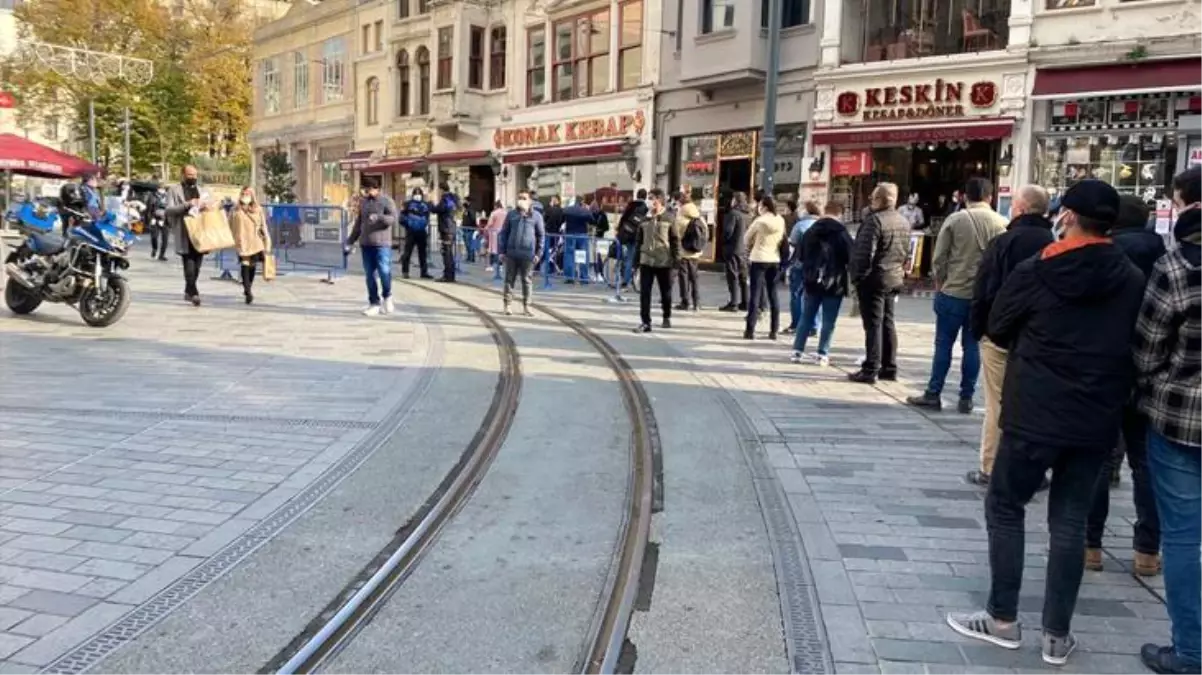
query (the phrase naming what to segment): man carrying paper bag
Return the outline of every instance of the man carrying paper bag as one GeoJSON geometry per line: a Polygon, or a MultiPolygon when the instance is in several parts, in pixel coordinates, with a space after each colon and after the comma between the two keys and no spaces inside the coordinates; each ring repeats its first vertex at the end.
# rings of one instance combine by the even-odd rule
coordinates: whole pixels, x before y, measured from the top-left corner
{"type": "Polygon", "coordinates": [[[222,213],[210,200],[207,192],[202,192],[198,182],[196,167],[189,165],[184,167],[181,183],[170,186],[166,195],[164,215],[168,227],[173,230],[177,253],[182,259],[185,283],[185,300],[197,307],[201,304],[197,282],[206,252],[234,246],[233,236],[222,213]]]}

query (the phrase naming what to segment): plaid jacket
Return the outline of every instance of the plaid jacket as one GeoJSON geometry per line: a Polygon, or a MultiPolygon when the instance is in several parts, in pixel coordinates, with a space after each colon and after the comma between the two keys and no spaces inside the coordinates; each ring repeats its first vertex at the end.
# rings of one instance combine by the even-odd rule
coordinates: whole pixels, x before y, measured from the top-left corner
{"type": "Polygon", "coordinates": [[[1185,259],[1180,250],[1172,250],[1156,262],[1150,274],[1134,337],[1134,355],[1139,374],[1139,407],[1148,415],[1151,425],[1170,440],[1194,447],[1202,446],[1202,339],[1202,271],[1185,259]]]}

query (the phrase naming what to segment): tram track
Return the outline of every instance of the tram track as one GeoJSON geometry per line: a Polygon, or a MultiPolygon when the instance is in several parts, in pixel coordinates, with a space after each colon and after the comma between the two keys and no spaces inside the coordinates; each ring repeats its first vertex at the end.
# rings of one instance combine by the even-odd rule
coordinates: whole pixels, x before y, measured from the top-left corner
{"type": "MultiPolygon", "coordinates": [[[[285,648],[258,671],[262,673],[314,673],[347,647],[412,574],[448,524],[472,496],[505,443],[522,399],[522,362],[513,339],[504,326],[477,305],[450,292],[418,283],[408,285],[440,296],[470,311],[487,327],[499,352],[500,372],[491,404],[471,442],[435,491],[381,551],[351,581],[285,648]]],[[[654,577],[654,569],[644,573],[657,488],[659,436],[649,399],[632,368],[609,343],[574,319],[541,305],[538,310],[578,335],[600,354],[617,379],[623,405],[630,422],[630,460],[620,525],[599,596],[587,610],[590,620],[575,663],[576,672],[591,673],[629,672],[633,667],[634,649],[625,638],[641,594],[640,582],[654,577]]]]}

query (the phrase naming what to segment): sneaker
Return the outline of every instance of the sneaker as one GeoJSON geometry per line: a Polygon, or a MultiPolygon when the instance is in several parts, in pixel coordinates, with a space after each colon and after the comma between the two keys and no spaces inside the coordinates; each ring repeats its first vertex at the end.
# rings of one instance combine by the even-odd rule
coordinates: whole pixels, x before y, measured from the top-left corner
{"type": "Polygon", "coordinates": [[[752,331],[745,331],[743,335],[743,339],[746,340],[753,340],[755,339],[754,334],[752,331]]]}
{"type": "Polygon", "coordinates": [[[804,363],[808,361],[807,355],[803,352],[793,351],[790,358],[790,362],[794,364],[800,364],[804,363]]]}
{"type": "Polygon", "coordinates": [[[795,330],[794,328],[790,327],[785,327],[787,328],[781,330],[781,334],[784,335],[790,335],[794,334],[795,330]]]}
{"type": "Polygon", "coordinates": [[[853,382],[872,385],[877,383],[878,376],[861,369],[848,375],[848,379],[853,382]]]}
{"type": "Polygon", "coordinates": [[[639,334],[652,332],[652,327],[648,324],[641,324],[632,330],[633,332],[639,334]]]}
{"type": "Polygon", "coordinates": [[[1165,646],[1149,643],[1143,645],[1140,651],[1140,657],[1145,667],[1156,673],[1163,674],[1195,673],[1199,670],[1197,666],[1191,667],[1183,661],[1171,646],[1165,646]]]}
{"type": "Polygon", "coordinates": [[[379,305],[371,305],[361,311],[364,316],[373,317],[381,315],[381,309],[379,305]]]}
{"type": "Polygon", "coordinates": [[[495,268],[494,267],[490,265],[485,268],[485,272],[494,272],[495,270],[495,268]]]}
{"type": "Polygon", "coordinates": [[[966,474],[965,479],[967,483],[981,487],[987,487],[990,482],[990,475],[979,470],[973,470],[966,474]]]}
{"type": "Polygon", "coordinates": [[[731,303],[722,306],[718,308],[718,311],[725,312],[734,312],[738,311],[738,305],[731,303]]]}
{"type": "Polygon", "coordinates": [[[882,370],[878,375],[878,379],[882,381],[889,381],[896,382],[898,378],[896,370],[882,370]]]}
{"type": "Polygon", "coordinates": [[[823,367],[828,367],[830,364],[830,359],[828,355],[818,355],[815,359],[816,365],[823,367]]]}
{"type": "Polygon", "coordinates": [[[1103,557],[1101,548],[1087,547],[1085,553],[1084,566],[1086,570],[1095,571],[1103,571],[1103,557]]]}
{"type": "Polygon", "coordinates": [[[969,613],[949,613],[946,618],[947,624],[956,632],[964,636],[984,641],[1008,649],[1019,649],[1021,645],[1021,629],[1019,624],[1015,622],[1003,628],[986,610],[969,613]]]}
{"type": "Polygon", "coordinates": [[[957,410],[960,414],[971,414],[974,409],[974,403],[972,398],[962,398],[958,401],[957,410]]]}
{"type": "Polygon", "coordinates": [[[736,307],[738,311],[743,312],[747,311],[747,303],[739,303],[736,307]]]}
{"type": "Polygon", "coordinates": [[[384,303],[380,313],[384,314],[393,314],[395,311],[395,305],[393,299],[390,297],[384,299],[384,303]]]}
{"type": "Polygon", "coordinates": [[[771,341],[775,341],[779,338],[776,332],[772,332],[770,331],[768,335],[768,339],[771,341]]]}
{"type": "Polygon", "coordinates": [[[509,305],[505,305],[503,309],[503,311],[504,315],[508,316],[512,316],[513,312],[509,305]]]}
{"type": "Polygon", "coordinates": [[[1066,664],[1069,656],[1075,649],[1077,645],[1077,640],[1071,633],[1062,637],[1053,636],[1045,632],[1042,639],[1042,657],[1044,662],[1056,666],[1062,666],[1066,664]]]}
{"type": "Polygon", "coordinates": [[[523,308],[523,316],[528,317],[533,317],[534,315],[530,307],[527,306],[523,308]]]}
{"type": "Polygon", "coordinates": [[[807,334],[808,338],[814,338],[818,337],[818,330],[816,329],[810,329],[807,334]]]}
{"type": "Polygon", "coordinates": [[[1155,576],[1160,574],[1162,570],[1161,560],[1159,554],[1148,554],[1134,551],[1133,571],[1136,576],[1147,577],[1155,576]]]}
{"type": "Polygon", "coordinates": [[[940,396],[929,392],[925,392],[921,395],[907,397],[906,402],[910,406],[938,411],[942,410],[942,402],[940,396]]]}
{"type": "Polygon", "coordinates": [[[673,326],[672,325],[670,319],[664,318],[666,319],[663,319],[661,324],[662,328],[669,329],[673,326]]]}
{"type": "Polygon", "coordinates": [[[675,309],[682,311],[687,311],[690,309],[690,305],[683,302],[675,306],[675,309]]]}

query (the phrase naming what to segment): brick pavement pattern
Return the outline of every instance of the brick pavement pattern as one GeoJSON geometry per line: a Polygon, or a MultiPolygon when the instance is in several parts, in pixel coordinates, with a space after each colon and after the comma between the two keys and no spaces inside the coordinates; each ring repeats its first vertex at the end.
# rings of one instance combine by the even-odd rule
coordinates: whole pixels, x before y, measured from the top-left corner
{"type": "Polygon", "coordinates": [[[126,318],[107,330],[88,329],[71,308],[47,304],[25,318],[0,310],[0,518],[0,672],[42,668],[142,604],[238,538],[315,481],[376,429],[409,393],[430,350],[428,329],[409,311],[375,322],[355,314],[364,292],[355,278],[329,288],[299,275],[256,284],[257,304],[247,307],[234,283],[201,280],[205,304],[200,310],[183,304],[179,264],[136,261],[130,276],[134,297],[126,318]]]}

